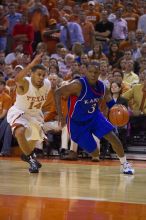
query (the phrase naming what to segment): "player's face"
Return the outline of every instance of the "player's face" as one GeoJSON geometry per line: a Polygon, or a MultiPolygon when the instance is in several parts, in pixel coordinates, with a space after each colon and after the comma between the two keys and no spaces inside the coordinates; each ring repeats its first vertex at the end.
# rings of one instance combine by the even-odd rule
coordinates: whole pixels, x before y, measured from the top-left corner
{"type": "Polygon", "coordinates": [[[44,79],[46,75],[46,72],[44,70],[38,69],[33,73],[31,75],[33,85],[37,88],[41,88],[42,87],[44,83],[44,79]]]}
{"type": "Polygon", "coordinates": [[[99,71],[98,67],[97,67],[93,65],[89,65],[87,72],[85,73],[87,80],[88,78],[89,84],[93,85],[96,84],[97,81],[100,74],[99,71]]]}

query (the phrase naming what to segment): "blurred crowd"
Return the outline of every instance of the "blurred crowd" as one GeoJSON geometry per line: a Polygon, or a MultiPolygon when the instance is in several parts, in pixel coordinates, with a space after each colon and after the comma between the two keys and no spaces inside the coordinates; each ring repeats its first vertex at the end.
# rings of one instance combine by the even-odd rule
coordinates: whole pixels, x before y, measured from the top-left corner
{"type": "MultiPolygon", "coordinates": [[[[15,2],[11,0],[1,0],[0,3],[0,133],[1,151],[0,156],[7,156],[11,155],[12,137],[11,129],[6,119],[7,112],[11,105],[15,102],[16,94],[16,89],[15,78],[16,74],[29,64],[36,54],[43,53],[42,63],[46,68],[46,76],[51,82],[52,88],[48,95],[47,100],[43,107],[43,111],[45,120],[44,128],[48,137],[48,143],[38,143],[36,147],[36,151],[47,155],[51,154],[51,147],[56,140],[60,143],[58,148],[61,159],[77,159],[77,150],[78,146],[70,141],[66,126],[63,128],[58,128],[57,115],[53,93],[57,87],[75,78],[82,76],[87,70],[86,66],[91,61],[98,61],[100,66],[100,75],[99,79],[108,87],[115,101],[119,104],[125,105],[128,109],[131,116],[131,126],[137,124],[136,131],[146,132],[146,121],[145,117],[146,113],[146,0],[101,0],[87,1],[63,0],[16,0],[15,2]],[[70,145],[70,151],[67,150],[70,145]]],[[[121,138],[123,143],[132,130],[128,124],[127,126],[116,131],[121,138]]],[[[67,115],[67,101],[65,97],[62,97],[63,114],[67,115]]],[[[106,116],[108,113],[104,100],[100,104],[100,109],[106,116]]],[[[99,140],[96,141],[100,145],[99,140]]],[[[126,142],[124,144],[126,149],[126,142]]]]}

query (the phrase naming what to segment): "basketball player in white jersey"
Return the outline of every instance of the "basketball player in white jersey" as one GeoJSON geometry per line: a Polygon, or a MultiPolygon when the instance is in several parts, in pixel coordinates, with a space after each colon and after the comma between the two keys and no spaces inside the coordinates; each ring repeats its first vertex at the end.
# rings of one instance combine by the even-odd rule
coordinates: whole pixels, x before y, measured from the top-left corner
{"type": "Polygon", "coordinates": [[[18,73],[16,77],[17,89],[16,101],[13,106],[9,110],[7,116],[8,123],[11,125],[13,133],[15,136],[21,149],[26,156],[26,161],[30,163],[29,173],[38,173],[41,166],[41,164],[34,158],[33,153],[34,148],[37,140],[43,141],[45,135],[42,128],[44,119],[43,118],[42,109],[41,111],[42,106],[46,100],[48,93],[50,89],[50,81],[47,79],[45,79],[46,74],[46,70],[44,66],[40,64],[41,60],[42,54],[36,56],[32,62],[26,67],[18,73]],[[27,74],[31,71],[31,76],[27,78],[27,74]]]}

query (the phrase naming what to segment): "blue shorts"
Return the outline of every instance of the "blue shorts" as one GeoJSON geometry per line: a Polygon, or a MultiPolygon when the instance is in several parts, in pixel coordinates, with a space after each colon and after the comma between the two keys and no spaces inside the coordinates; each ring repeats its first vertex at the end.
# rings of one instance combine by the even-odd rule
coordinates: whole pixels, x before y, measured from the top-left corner
{"type": "Polygon", "coordinates": [[[102,113],[99,112],[96,116],[97,117],[92,118],[92,120],[83,122],[74,121],[72,118],[68,124],[68,127],[70,134],[72,140],[78,144],[78,145],[89,153],[90,153],[96,150],[97,146],[97,145],[93,137],[93,134],[100,139],[106,135],[107,134],[114,130],[114,128],[112,124],[104,117],[102,113]]]}

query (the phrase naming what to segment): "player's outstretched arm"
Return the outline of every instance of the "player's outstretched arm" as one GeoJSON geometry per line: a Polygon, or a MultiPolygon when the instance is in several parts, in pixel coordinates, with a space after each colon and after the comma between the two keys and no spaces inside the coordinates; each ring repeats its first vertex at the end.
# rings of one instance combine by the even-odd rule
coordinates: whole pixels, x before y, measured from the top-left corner
{"type": "Polygon", "coordinates": [[[24,76],[25,78],[33,66],[35,66],[37,64],[41,63],[41,59],[43,54],[42,53],[40,54],[35,56],[35,57],[30,64],[29,64],[22,70],[16,75],[15,79],[16,83],[18,83],[22,85],[25,84],[24,76]]]}
{"type": "Polygon", "coordinates": [[[58,117],[59,123],[62,125],[60,126],[64,126],[64,120],[62,112],[61,103],[61,97],[63,96],[68,98],[68,97],[72,95],[79,96],[82,88],[81,83],[77,80],[75,80],[70,83],[66,85],[64,85],[59,88],[55,91],[55,98],[56,108],[58,113],[58,117]]]}

